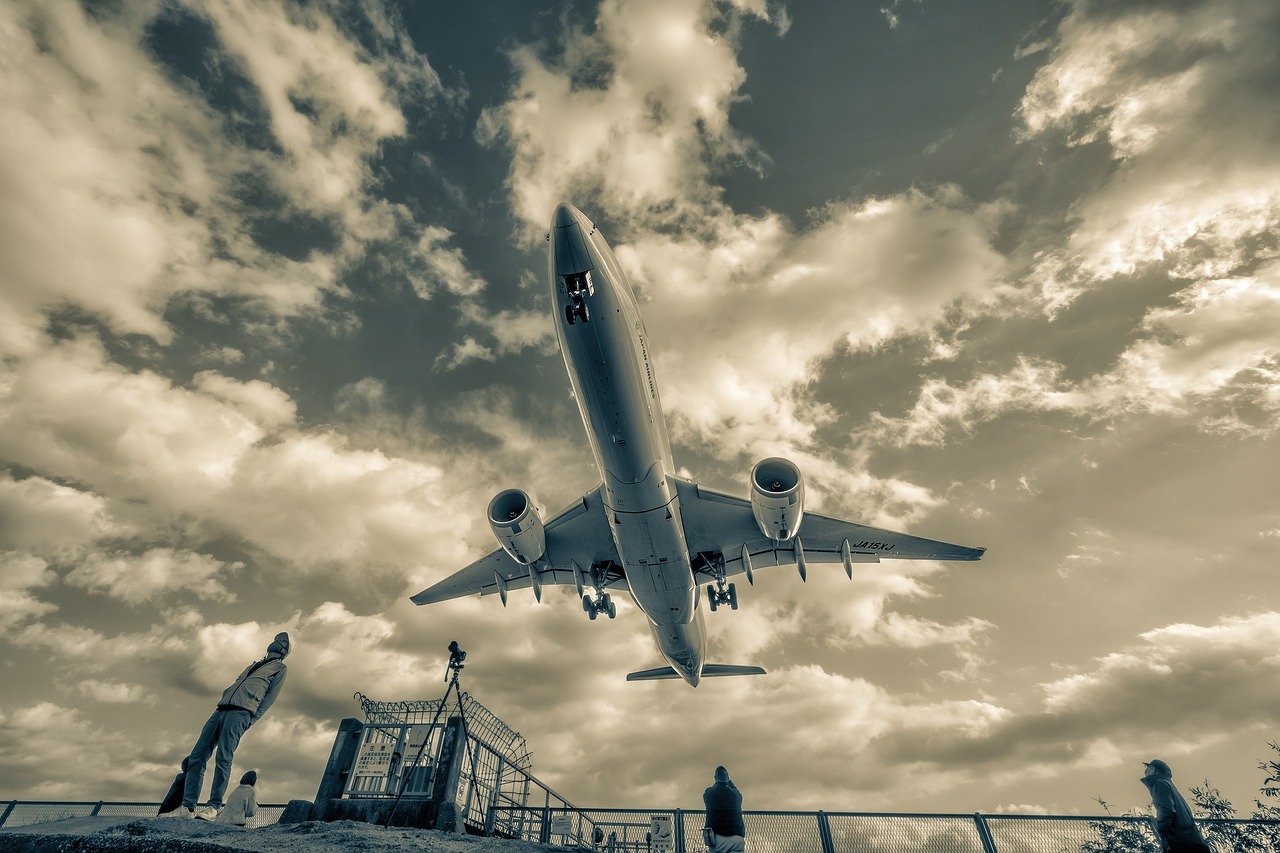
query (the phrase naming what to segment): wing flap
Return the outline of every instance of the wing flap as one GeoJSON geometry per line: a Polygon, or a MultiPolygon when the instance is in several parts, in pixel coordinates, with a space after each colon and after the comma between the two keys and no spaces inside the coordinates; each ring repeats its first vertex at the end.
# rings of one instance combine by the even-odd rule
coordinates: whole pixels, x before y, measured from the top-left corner
{"type": "MultiPolygon", "coordinates": [[[[673,478],[678,495],[690,552],[719,552],[725,561],[726,572],[731,575],[745,572],[741,557],[743,546],[747,549],[752,567],[796,564],[793,542],[777,542],[763,537],[756,523],[748,500],[706,488],[690,481],[673,478]]],[[[818,563],[843,563],[846,540],[851,563],[876,563],[883,559],[979,560],[985,550],[900,533],[805,511],[799,533],[806,561],[818,563]]]]}

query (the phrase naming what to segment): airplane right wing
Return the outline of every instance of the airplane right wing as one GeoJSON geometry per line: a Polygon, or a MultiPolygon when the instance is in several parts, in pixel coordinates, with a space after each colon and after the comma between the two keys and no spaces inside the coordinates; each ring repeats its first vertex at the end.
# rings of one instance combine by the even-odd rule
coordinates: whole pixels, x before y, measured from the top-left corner
{"type": "Polygon", "coordinates": [[[805,561],[817,563],[877,563],[882,559],[917,559],[974,561],[981,558],[985,550],[912,536],[805,511],[797,538],[802,546],[798,549],[795,541],[776,541],[763,536],[755,520],[749,500],[705,488],[691,481],[673,478],[680,501],[680,508],[690,552],[718,553],[724,559],[726,574],[733,575],[747,571],[742,556],[745,551],[752,568],[798,564],[801,552],[805,561]]]}
{"type": "MultiPolygon", "coordinates": [[[[591,585],[590,570],[596,564],[621,565],[607,522],[599,486],[545,523],[546,553],[537,565],[539,585],[576,585],[575,564],[587,585],[591,585]]],[[[518,563],[501,548],[411,597],[414,604],[423,605],[474,594],[486,595],[501,594],[505,602],[505,591],[533,587],[529,566],[518,563]]],[[[624,576],[621,572],[609,568],[606,573],[603,586],[607,588],[621,582],[624,576]]]]}

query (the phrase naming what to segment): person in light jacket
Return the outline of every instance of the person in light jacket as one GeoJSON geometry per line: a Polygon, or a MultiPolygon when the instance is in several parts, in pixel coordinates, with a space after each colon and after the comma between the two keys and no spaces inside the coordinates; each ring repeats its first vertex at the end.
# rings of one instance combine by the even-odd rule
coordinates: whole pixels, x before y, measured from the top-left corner
{"type": "Polygon", "coordinates": [[[287,674],[283,659],[291,651],[288,633],[280,632],[268,647],[266,655],[246,668],[230,687],[224,691],[215,710],[204,726],[190,754],[181,810],[177,811],[178,816],[214,820],[223,804],[223,799],[229,780],[234,753],[243,734],[266,713],[275,700],[287,674]],[[215,747],[218,751],[207,807],[196,810],[207,762],[215,747]]]}
{"type": "Polygon", "coordinates": [[[255,787],[257,778],[257,771],[249,770],[241,777],[240,784],[228,797],[225,806],[218,814],[215,822],[240,826],[245,826],[248,819],[256,814],[257,806],[256,791],[255,787]]]}

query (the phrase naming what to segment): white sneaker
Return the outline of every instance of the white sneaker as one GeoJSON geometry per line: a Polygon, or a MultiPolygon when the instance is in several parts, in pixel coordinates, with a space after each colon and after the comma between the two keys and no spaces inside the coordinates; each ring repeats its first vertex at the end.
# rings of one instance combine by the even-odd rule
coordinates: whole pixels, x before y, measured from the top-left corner
{"type": "Polygon", "coordinates": [[[194,818],[207,821],[214,821],[218,816],[220,810],[211,806],[204,806],[206,807],[197,808],[194,813],[194,818]]]}
{"type": "Polygon", "coordinates": [[[193,810],[179,806],[177,809],[159,816],[161,818],[167,818],[190,819],[194,818],[195,814],[193,810]]]}

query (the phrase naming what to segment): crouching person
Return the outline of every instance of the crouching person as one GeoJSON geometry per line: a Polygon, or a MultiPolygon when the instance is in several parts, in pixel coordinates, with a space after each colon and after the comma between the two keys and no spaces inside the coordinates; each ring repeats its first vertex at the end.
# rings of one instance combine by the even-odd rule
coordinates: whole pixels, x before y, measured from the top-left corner
{"type": "Polygon", "coordinates": [[[248,819],[256,814],[257,807],[256,792],[255,788],[257,777],[256,771],[250,770],[241,777],[240,784],[229,796],[224,807],[219,813],[216,819],[217,823],[245,826],[248,819]]]}

